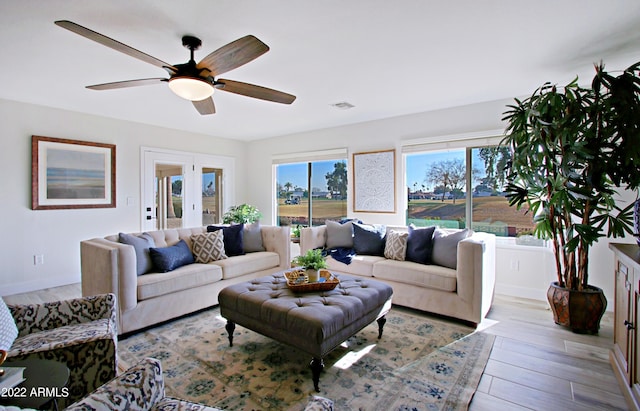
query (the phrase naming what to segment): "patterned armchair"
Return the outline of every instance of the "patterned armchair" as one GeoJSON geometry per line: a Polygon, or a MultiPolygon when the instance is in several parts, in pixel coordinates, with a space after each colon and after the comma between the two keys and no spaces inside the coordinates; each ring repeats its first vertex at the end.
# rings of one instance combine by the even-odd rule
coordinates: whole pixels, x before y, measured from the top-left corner
{"type": "Polygon", "coordinates": [[[70,371],[68,384],[69,394],[68,398],[58,398],[58,404],[64,406],[82,398],[106,382],[115,377],[117,368],[116,350],[117,346],[116,305],[115,294],[103,294],[94,296],[39,304],[7,305],[18,331],[18,335],[8,351],[7,361],[35,358],[55,360],[66,364],[70,371]]]}
{"type": "MultiPolygon", "coordinates": [[[[86,398],[69,406],[65,411],[103,411],[128,410],[145,411],[149,410],[160,411],[222,411],[218,409],[171,397],[165,396],[164,380],[160,361],[153,358],[146,358],[94,392],[86,398]]],[[[333,402],[325,398],[313,396],[305,408],[305,411],[334,411],[333,402]]]]}
{"type": "Polygon", "coordinates": [[[100,411],[137,410],[141,411],[156,410],[220,411],[218,409],[166,396],[160,360],[148,358],[141,361],[108,383],[99,388],[86,398],[69,406],[65,411],[100,411]]]}

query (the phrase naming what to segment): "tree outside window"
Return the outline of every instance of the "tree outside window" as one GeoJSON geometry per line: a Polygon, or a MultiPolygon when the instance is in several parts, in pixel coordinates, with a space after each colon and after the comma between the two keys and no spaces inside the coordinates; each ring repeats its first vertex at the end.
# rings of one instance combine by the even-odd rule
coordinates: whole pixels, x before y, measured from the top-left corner
{"type": "Polygon", "coordinates": [[[503,191],[506,179],[507,167],[511,157],[508,147],[490,146],[446,151],[435,151],[406,155],[406,175],[408,198],[407,224],[414,224],[418,226],[436,225],[441,227],[456,228],[470,227],[477,231],[491,232],[499,236],[515,236],[532,232],[534,226],[532,216],[524,210],[517,210],[509,205],[503,191]],[[467,164],[471,164],[471,171],[467,173],[467,164]]]}

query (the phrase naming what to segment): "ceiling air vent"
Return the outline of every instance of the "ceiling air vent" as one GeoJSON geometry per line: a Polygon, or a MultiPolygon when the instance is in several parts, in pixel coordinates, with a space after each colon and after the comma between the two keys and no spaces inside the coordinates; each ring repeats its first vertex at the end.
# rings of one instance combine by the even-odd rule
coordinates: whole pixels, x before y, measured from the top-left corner
{"type": "Polygon", "coordinates": [[[344,101],[342,102],[335,103],[333,104],[329,104],[333,107],[341,110],[345,110],[350,109],[355,107],[354,105],[348,102],[344,101]]]}

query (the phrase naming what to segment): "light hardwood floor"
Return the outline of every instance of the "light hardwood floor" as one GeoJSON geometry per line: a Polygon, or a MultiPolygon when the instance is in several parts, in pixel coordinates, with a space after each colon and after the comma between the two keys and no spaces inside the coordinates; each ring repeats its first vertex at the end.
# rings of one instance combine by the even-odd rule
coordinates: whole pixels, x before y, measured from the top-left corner
{"type": "MultiPolygon", "coordinates": [[[[599,335],[595,336],[575,334],[553,323],[552,315],[546,303],[497,295],[487,319],[479,326],[482,331],[496,335],[494,346],[477,391],[470,405],[470,411],[529,410],[624,410],[628,409],[609,363],[609,351],[613,343],[613,314],[608,312],[603,318],[599,335]]],[[[36,303],[81,296],[80,284],[74,284],[29,293],[3,297],[7,303],[36,303]]]]}

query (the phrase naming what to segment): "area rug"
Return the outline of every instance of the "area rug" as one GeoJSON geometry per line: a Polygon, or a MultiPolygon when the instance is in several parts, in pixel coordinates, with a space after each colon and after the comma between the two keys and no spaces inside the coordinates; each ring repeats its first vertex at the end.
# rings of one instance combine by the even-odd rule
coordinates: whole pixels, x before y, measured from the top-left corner
{"type": "MultiPolygon", "coordinates": [[[[320,378],[320,395],[332,399],[336,410],[439,410],[466,409],[476,389],[493,344],[493,336],[479,332],[470,327],[415,311],[394,306],[388,315],[382,339],[377,339],[377,323],[373,323],[330,353],[324,360],[325,368],[320,378]]],[[[164,372],[167,395],[183,398],[227,410],[302,410],[310,397],[314,393],[308,355],[285,344],[279,343],[240,326],[236,327],[233,347],[229,347],[224,321],[217,307],[138,333],[118,342],[120,368],[125,368],[146,357],[161,359],[164,372]]]]}

